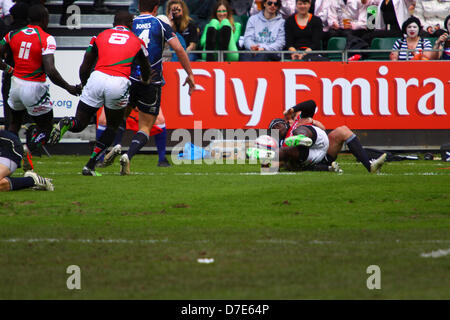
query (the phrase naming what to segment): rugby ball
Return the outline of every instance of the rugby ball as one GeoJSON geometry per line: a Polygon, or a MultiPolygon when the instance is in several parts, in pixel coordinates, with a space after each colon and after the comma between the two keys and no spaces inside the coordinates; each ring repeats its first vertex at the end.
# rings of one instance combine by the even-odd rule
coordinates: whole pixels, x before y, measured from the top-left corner
{"type": "Polygon", "coordinates": [[[272,137],[268,135],[261,135],[255,140],[255,144],[257,148],[272,150],[274,150],[278,149],[278,142],[272,137]]]}

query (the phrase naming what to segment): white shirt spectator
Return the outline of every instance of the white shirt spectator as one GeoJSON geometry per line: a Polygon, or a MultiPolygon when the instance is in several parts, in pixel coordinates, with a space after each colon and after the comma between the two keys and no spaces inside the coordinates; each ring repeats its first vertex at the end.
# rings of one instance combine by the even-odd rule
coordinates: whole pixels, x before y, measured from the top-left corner
{"type": "MultiPolygon", "coordinates": [[[[399,26],[401,30],[402,25],[411,15],[409,11],[409,6],[415,6],[416,0],[392,0],[399,26]]],[[[378,1],[378,7],[377,16],[375,20],[375,28],[377,29],[384,30],[386,26],[385,25],[381,11],[381,7],[383,0],[373,0],[371,4],[376,4],[378,1]]]]}
{"type": "Polygon", "coordinates": [[[436,24],[440,24],[441,29],[445,29],[444,22],[447,15],[450,14],[450,1],[430,0],[416,0],[416,4],[414,14],[421,22],[425,26],[431,26],[435,27],[436,24]]]}
{"type": "Polygon", "coordinates": [[[0,17],[3,18],[8,15],[10,14],[10,10],[11,8],[14,4],[12,0],[0,0],[0,17]]]}
{"type": "Polygon", "coordinates": [[[346,6],[343,0],[330,0],[328,10],[328,24],[330,27],[334,24],[339,25],[342,29],[343,25],[342,19],[345,17],[351,20],[351,26],[352,30],[367,29],[367,9],[370,4],[368,0],[366,4],[362,4],[362,0],[347,0],[346,6]]]}

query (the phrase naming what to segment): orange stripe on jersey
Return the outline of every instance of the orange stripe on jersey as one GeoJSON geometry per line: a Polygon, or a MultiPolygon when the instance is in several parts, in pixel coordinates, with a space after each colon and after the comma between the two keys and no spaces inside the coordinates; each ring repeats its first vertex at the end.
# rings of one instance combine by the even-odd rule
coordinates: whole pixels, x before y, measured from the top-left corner
{"type": "Polygon", "coordinates": [[[139,52],[141,50],[146,48],[144,42],[131,32],[128,28],[121,26],[117,26],[114,28],[105,30],[96,37],[93,37],[91,41],[90,47],[96,46],[98,51],[98,61],[96,65],[95,70],[114,76],[129,77],[131,73],[131,66],[134,59],[139,52]]]}
{"type": "Polygon", "coordinates": [[[46,75],[43,70],[42,60],[42,56],[48,54],[54,54],[56,47],[55,38],[42,30],[39,26],[33,25],[28,25],[28,26],[17,31],[11,32],[6,35],[4,40],[6,41],[11,48],[15,65],[13,75],[21,79],[29,81],[42,82],[46,82],[46,75]]]}

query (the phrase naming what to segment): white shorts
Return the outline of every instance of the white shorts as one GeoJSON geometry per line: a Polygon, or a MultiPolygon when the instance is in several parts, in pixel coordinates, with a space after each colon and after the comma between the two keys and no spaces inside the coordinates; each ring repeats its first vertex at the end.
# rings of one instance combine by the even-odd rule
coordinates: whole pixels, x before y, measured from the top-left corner
{"type": "Polygon", "coordinates": [[[0,157],[0,164],[5,166],[9,168],[10,174],[11,174],[15,172],[18,166],[15,162],[8,158],[2,157],[0,157]]]}
{"type": "Polygon", "coordinates": [[[90,76],[85,87],[84,86],[80,100],[91,107],[98,108],[104,106],[107,108],[116,110],[125,108],[128,104],[129,92],[129,88],[131,84],[130,80],[124,77],[112,76],[99,71],[93,71],[90,76]]]}
{"type": "Polygon", "coordinates": [[[309,149],[309,154],[307,159],[305,162],[308,164],[316,164],[322,161],[325,157],[327,153],[329,145],[329,142],[328,137],[325,131],[318,127],[314,126],[313,126],[317,133],[317,138],[315,142],[309,149]]]}
{"type": "Polygon", "coordinates": [[[34,116],[38,116],[47,113],[52,110],[52,104],[50,100],[49,88],[49,84],[44,82],[38,82],[23,80],[13,76],[11,82],[11,86],[8,103],[14,111],[21,111],[26,109],[29,115],[34,116]]]}

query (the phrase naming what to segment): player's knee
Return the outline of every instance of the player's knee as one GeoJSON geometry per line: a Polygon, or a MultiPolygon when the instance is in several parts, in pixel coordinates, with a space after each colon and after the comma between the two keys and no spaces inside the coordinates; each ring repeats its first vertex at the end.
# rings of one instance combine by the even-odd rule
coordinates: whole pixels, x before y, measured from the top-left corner
{"type": "Polygon", "coordinates": [[[0,192],[3,191],[10,191],[11,188],[10,183],[8,179],[3,178],[1,179],[0,180],[0,192]]]}

